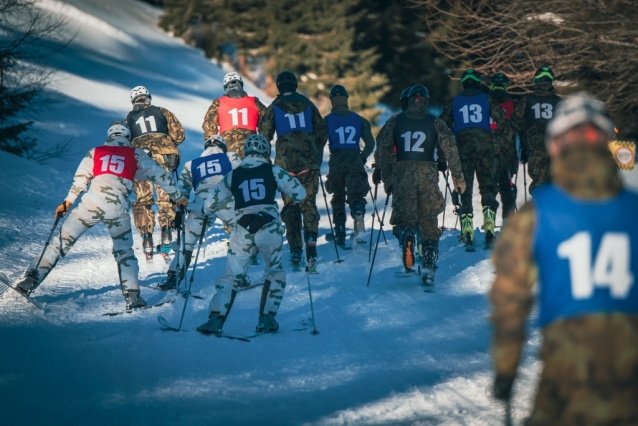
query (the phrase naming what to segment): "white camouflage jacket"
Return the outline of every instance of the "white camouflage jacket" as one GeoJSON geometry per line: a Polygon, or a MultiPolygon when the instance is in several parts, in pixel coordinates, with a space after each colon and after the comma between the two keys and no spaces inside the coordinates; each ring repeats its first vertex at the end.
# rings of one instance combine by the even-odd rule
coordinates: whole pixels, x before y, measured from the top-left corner
{"type": "MultiPolygon", "coordinates": [[[[74,176],[74,182],[65,200],[73,204],[80,194],[88,189],[87,193],[83,197],[83,202],[89,202],[93,205],[98,207],[110,216],[114,214],[119,215],[124,209],[130,210],[131,204],[130,197],[133,192],[133,181],[110,174],[104,174],[94,177],[94,162],[95,148],[89,151],[81,162],[74,176]]],[[[180,194],[171,175],[147,155],[143,150],[136,148],[134,152],[137,165],[135,180],[149,180],[158,185],[175,201],[180,198],[180,194]]],[[[131,142],[121,136],[106,140],[104,146],[121,146],[132,147],[131,142]]]]}
{"type": "MultiPolygon", "coordinates": [[[[204,211],[209,210],[214,213],[226,209],[234,208],[234,199],[231,190],[231,185],[233,172],[231,171],[214,187],[212,191],[203,196],[205,202],[204,207],[204,211]]],[[[297,203],[301,202],[306,196],[306,191],[298,180],[289,174],[279,166],[273,165],[273,175],[277,184],[277,190],[285,194],[293,199],[297,203]]],[[[273,216],[275,219],[280,220],[278,205],[263,204],[251,206],[241,209],[235,211],[235,222],[241,218],[244,214],[255,214],[261,212],[266,212],[273,216]]],[[[265,158],[253,155],[249,155],[242,160],[239,167],[250,168],[256,167],[269,162],[265,158]]]]}

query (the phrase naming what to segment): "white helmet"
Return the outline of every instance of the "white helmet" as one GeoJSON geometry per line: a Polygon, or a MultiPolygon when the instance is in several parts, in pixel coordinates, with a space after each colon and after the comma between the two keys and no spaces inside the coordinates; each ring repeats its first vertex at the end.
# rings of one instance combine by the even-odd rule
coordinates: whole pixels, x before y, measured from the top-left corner
{"type": "Polygon", "coordinates": [[[109,139],[115,137],[124,137],[130,140],[131,135],[130,130],[126,122],[122,121],[116,121],[112,122],[109,127],[107,131],[107,136],[109,139]]]}
{"type": "Polygon", "coordinates": [[[224,76],[223,80],[223,84],[224,90],[230,83],[234,82],[238,82],[243,86],[244,83],[242,78],[239,73],[235,72],[229,72],[224,76]]]}
{"type": "Polygon", "coordinates": [[[205,142],[205,149],[210,148],[208,147],[216,146],[223,150],[224,153],[228,152],[227,151],[227,146],[223,137],[220,135],[214,134],[216,135],[211,135],[205,142]]]}
{"type": "Polygon", "coordinates": [[[546,138],[549,139],[562,134],[573,128],[585,123],[590,123],[608,135],[610,139],[614,137],[614,126],[608,114],[605,104],[587,92],[578,92],[562,100],[556,105],[553,117],[547,126],[546,133],[546,138]]]}
{"type": "Polygon", "coordinates": [[[150,93],[146,87],[142,86],[136,86],[138,87],[134,87],[131,91],[130,96],[131,103],[135,103],[138,98],[143,97],[147,97],[150,99],[152,98],[150,93]]]}
{"type": "Polygon", "coordinates": [[[244,150],[246,155],[250,154],[254,154],[261,155],[265,157],[270,154],[270,144],[264,136],[257,134],[252,134],[247,137],[244,143],[244,150]]]}

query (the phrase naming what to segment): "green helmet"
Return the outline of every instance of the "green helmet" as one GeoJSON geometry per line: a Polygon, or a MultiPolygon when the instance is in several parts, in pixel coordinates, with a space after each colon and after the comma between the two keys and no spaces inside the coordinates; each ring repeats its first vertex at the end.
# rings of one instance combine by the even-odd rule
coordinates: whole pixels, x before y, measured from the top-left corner
{"type": "Polygon", "coordinates": [[[495,90],[500,90],[507,91],[510,84],[510,82],[508,78],[505,74],[501,73],[497,73],[493,75],[490,81],[490,90],[494,91],[495,90]]]}
{"type": "Polygon", "coordinates": [[[460,82],[463,83],[467,81],[475,81],[479,83],[482,81],[482,74],[477,71],[473,69],[468,69],[462,74],[460,82]]]}
{"type": "Polygon", "coordinates": [[[534,82],[536,83],[540,82],[547,81],[553,82],[555,79],[555,77],[553,72],[550,67],[544,66],[537,70],[534,76],[534,82]]]}
{"type": "Polygon", "coordinates": [[[349,95],[345,87],[342,85],[337,84],[332,87],[329,94],[329,98],[332,98],[336,96],[343,96],[348,97],[349,95]]]}

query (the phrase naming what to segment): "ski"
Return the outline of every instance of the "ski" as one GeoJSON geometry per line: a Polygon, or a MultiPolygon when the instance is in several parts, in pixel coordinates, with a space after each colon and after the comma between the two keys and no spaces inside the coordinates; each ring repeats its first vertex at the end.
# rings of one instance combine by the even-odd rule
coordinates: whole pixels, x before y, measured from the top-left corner
{"type": "Polygon", "coordinates": [[[394,273],[394,277],[397,278],[409,278],[415,276],[421,276],[421,274],[420,270],[417,270],[407,269],[403,271],[398,271],[394,273]]]}
{"type": "Polygon", "coordinates": [[[36,301],[30,297],[22,293],[14,287],[10,285],[9,279],[8,278],[4,273],[0,273],[0,283],[4,284],[7,287],[13,290],[13,291],[21,296],[35,306],[41,310],[44,310],[44,305],[43,305],[39,302],[36,301]]]}
{"type": "MultiPolygon", "coordinates": [[[[337,247],[340,249],[345,250],[352,250],[353,248],[353,246],[351,244],[345,243],[340,245],[338,243],[337,247]]],[[[332,233],[328,233],[325,237],[326,237],[326,241],[331,242],[335,241],[334,240],[334,237],[332,233]]]]}
{"type": "Polygon", "coordinates": [[[176,297],[167,300],[161,301],[155,304],[149,305],[143,307],[125,310],[121,311],[104,313],[101,315],[106,316],[116,316],[121,315],[125,313],[131,313],[138,310],[141,311],[161,306],[167,304],[173,303],[176,299],[176,297]]]}
{"type": "Polygon", "coordinates": [[[248,290],[261,286],[263,286],[264,283],[262,282],[263,283],[252,284],[244,287],[240,287],[238,291],[239,292],[247,291],[248,290]]]}

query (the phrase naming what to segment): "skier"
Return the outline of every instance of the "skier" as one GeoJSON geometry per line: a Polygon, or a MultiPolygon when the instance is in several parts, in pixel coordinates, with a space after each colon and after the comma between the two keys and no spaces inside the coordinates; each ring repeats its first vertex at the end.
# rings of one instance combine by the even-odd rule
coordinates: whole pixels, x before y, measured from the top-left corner
{"type": "Polygon", "coordinates": [[[267,108],[256,97],[248,96],[244,89],[244,83],[242,77],[236,72],[228,72],[223,79],[223,86],[226,94],[214,100],[206,113],[202,127],[204,131],[204,139],[208,140],[212,135],[220,134],[225,140],[230,152],[236,153],[240,158],[244,158],[244,141],[249,135],[257,133],[257,127],[267,108]]]}
{"type": "Polygon", "coordinates": [[[407,110],[388,121],[387,127],[379,146],[382,177],[386,194],[393,194],[392,206],[393,210],[390,222],[393,226],[393,232],[401,246],[405,273],[414,273],[415,254],[418,250],[422,255],[423,281],[428,284],[433,283],[438,255],[438,243],[440,236],[437,217],[444,209],[444,199],[438,187],[438,173],[434,158],[436,143],[446,152],[455,188],[462,195],[465,190],[465,183],[454,136],[443,121],[432,116],[427,112],[429,93],[423,85],[417,84],[410,89],[407,110]],[[396,164],[392,163],[393,147],[396,147],[396,164]],[[417,241],[421,241],[421,247],[417,246],[417,241]]]}
{"type": "Polygon", "coordinates": [[[139,266],[133,250],[130,215],[130,196],[133,191],[134,179],[149,179],[164,190],[167,195],[181,207],[186,206],[188,202],[187,198],[181,196],[171,175],[150,158],[143,150],[132,147],[130,140],[130,130],[125,122],[115,121],[109,127],[107,131],[108,138],[103,146],[91,149],[81,162],[74,176],[74,182],[66,198],[57,208],[55,212],[56,217],[64,216],[81,193],[89,189],[61,227],[59,239],[55,238],[46,248],[39,264],[40,255],[35,257],[23,279],[16,287],[19,291],[28,296],[38,287],[55,266],[60,258],[65,256],[83,233],[101,221],[106,225],[113,240],[113,253],[118,266],[121,287],[125,298],[127,309],[146,306],[140,294],[138,280],[139,266]]]}
{"type": "Polygon", "coordinates": [[[525,205],[507,223],[496,246],[493,259],[496,269],[496,278],[490,293],[494,331],[492,354],[495,368],[494,396],[508,402],[525,338],[526,321],[537,293],[539,309],[538,319],[543,338],[541,351],[542,369],[532,414],[525,424],[529,426],[614,425],[638,425],[638,284],[638,229],[635,225],[635,213],[638,208],[638,194],[625,189],[607,145],[614,135],[613,125],[603,104],[582,91],[559,102],[546,130],[547,151],[551,158],[551,176],[553,183],[536,189],[533,200],[525,205]]]}
{"type": "MultiPolygon", "coordinates": [[[[512,176],[517,173],[518,167],[518,158],[516,148],[515,134],[511,134],[510,138],[498,131],[498,125],[492,120],[490,120],[490,127],[492,131],[493,138],[497,141],[499,151],[497,155],[497,181],[501,198],[503,223],[505,223],[507,217],[515,210],[516,204],[517,189],[512,180],[512,176]]],[[[514,99],[509,95],[508,90],[510,82],[506,75],[497,72],[491,79],[489,96],[497,101],[505,113],[507,119],[510,120],[515,107],[514,99]]]]}
{"type": "Polygon", "coordinates": [[[554,93],[553,82],[555,78],[553,71],[547,66],[543,66],[536,71],[533,82],[533,93],[526,95],[517,102],[512,120],[512,126],[520,135],[521,162],[525,164],[529,162],[529,174],[532,180],[529,187],[530,195],[537,186],[550,182],[550,157],[545,146],[545,131],[548,121],[552,118],[554,109],[561,98],[554,93]]]}
{"type": "MultiPolygon", "coordinates": [[[[134,109],[127,114],[126,121],[131,133],[133,147],[145,150],[149,156],[167,171],[172,173],[176,171],[179,165],[180,155],[177,146],[184,141],[184,129],[174,114],[165,109],[151,104],[152,97],[148,89],[142,86],[137,86],[131,90],[130,98],[134,109]]],[[[135,226],[143,239],[143,247],[147,261],[152,261],[154,245],[152,235],[155,224],[155,214],[152,209],[153,201],[153,184],[148,181],[135,181],[134,185],[136,201],[133,202],[133,214],[135,226]]],[[[170,226],[174,219],[175,213],[169,196],[161,188],[156,186],[158,213],[158,220],[161,230],[161,254],[168,259],[172,237],[170,226]]]]}
{"type": "Polygon", "coordinates": [[[297,178],[293,177],[277,166],[269,164],[270,144],[262,135],[250,135],[245,142],[245,157],[240,166],[226,175],[220,183],[214,187],[212,192],[204,196],[204,211],[208,214],[220,214],[221,210],[230,209],[234,198],[235,226],[231,233],[225,274],[216,281],[216,292],[210,304],[208,321],[197,328],[199,332],[221,334],[223,330],[223,326],[237,294],[237,287],[242,285],[250,260],[251,253],[258,249],[264,258],[266,267],[265,272],[266,276],[262,292],[257,332],[276,332],[279,326],[274,319],[283,298],[286,281],[286,275],[282,265],[283,228],[279,218],[278,207],[275,199],[276,191],[280,191],[298,205],[306,196],[305,190],[297,178]]]}
{"type": "MultiPolygon", "coordinates": [[[[316,271],[316,244],[318,232],[319,214],[316,204],[316,197],[319,185],[319,171],[322,160],[322,155],[328,136],[323,120],[318,110],[308,98],[296,92],[298,80],[291,71],[283,71],[275,78],[279,94],[267,109],[259,125],[260,131],[267,140],[272,140],[276,131],[277,135],[275,163],[293,176],[297,177],[303,186],[307,196],[300,204],[301,214],[303,218],[303,237],[306,243],[306,262],[311,271],[316,271]]],[[[300,231],[301,225],[299,212],[294,200],[283,193],[284,206],[281,212],[281,218],[286,226],[286,237],[289,242],[291,262],[294,268],[298,268],[301,261],[303,241],[300,231]]]]}
{"type": "Polygon", "coordinates": [[[461,79],[463,90],[444,107],[440,117],[453,131],[457,141],[462,166],[467,189],[461,198],[461,239],[464,243],[467,251],[474,251],[473,204],[472,206],[474,173],[478,180],[483,210],[485,238],[485,248],[491,248],[495,237],[495,217],[498,206],[496,196],[498,189],[496,182],[496,168],[497,164],[495,156],[500,150],[496,146],[490,131],[490,118],[497,124],[499,132],[509,137],[510,126],[502,109],[496,100],[490,97],[481,90],[482,75],[473,69],[468,69],[462,74],[461,79]]]}
{"type": "Polygon", "coordinates": [[[341,85],[336,85],[331,88],[329,95],[332,106],[331,113],[323,119],[328,132],[330,154],[329,163],[329,171],[326,182],[326,192],[333,194],[331,201],[335,230],[336,244],[342,248],[350,248],[345,244],[346,232],[346,219],[345,204],[347,200],[354,223],[354,234],[356,242],[364,242],[365,235],[364,218],[366,202],[365,198],[370,189],[368,178],[365,168],[365,162],[376,146],[369,121],[348,109],[348,99],[349,95],[345,87],[341,85]],[[364,141],[364,147],[361,151],[359,143],[360,139],[364,141]]]}
{"type": "MultiPolygon", "coordinates": [[[[187,269],[191,261],[194,244],[200,237],[205,217],[202,211],[204,195],[212,192],[213,187],[219,183],[225,175],[240,164],[241,160],[235,152],[227,152],[227,147],[222,136],[213,134],[206,142],[202,154],[194,160],[186,162],[181,172],[179,184],[182,195],[188,197],[193,189],[195,193],[194,201],[189,205],[188,214],[184,229],[185,251],[176,255],[168,269],[166,281],[158,286],[161,290],[175,289],[177,285],[177,264],[180,264],[180,280],[183,279],[183,271],[187,269]]],[[[225,225],[232,230],[234,214],[229,214],[230,205],[228,209],[220,209],[219,217],[225,225]]],[[[207,223],[211,224],[216,220],[216,215],[209,215],[207,223]]],[[[176,220],[181,220],[181,213],[176,216],[176,220]]]]}

